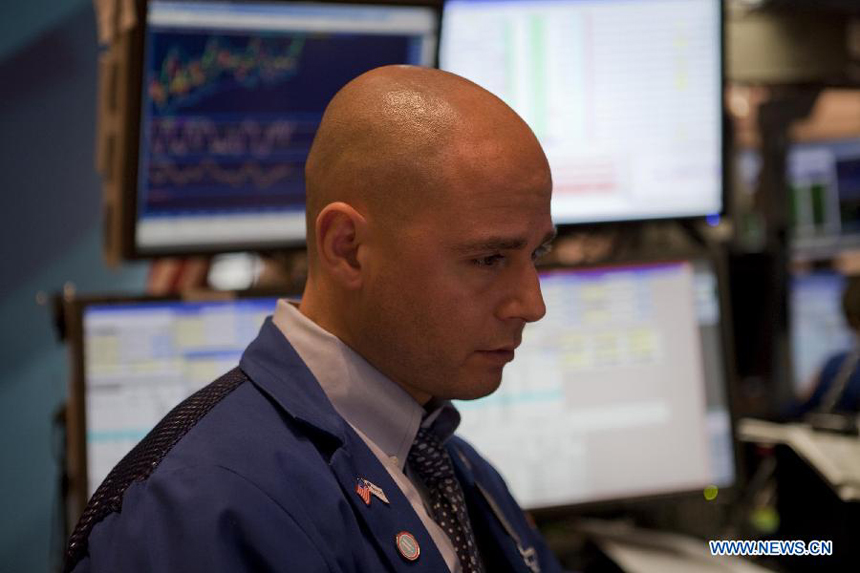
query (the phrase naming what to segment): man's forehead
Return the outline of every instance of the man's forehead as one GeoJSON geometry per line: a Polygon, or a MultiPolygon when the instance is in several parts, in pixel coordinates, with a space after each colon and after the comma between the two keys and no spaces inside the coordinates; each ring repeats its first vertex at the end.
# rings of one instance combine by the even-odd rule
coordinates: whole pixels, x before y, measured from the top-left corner
{"type": "Polygon", "coordinates": [[[449,244],[487,242],[491,238],[504,238],[510,242],[515,239],[530,242],[554,231],[551,216],[551,181],[546,181],[538,174],[533,178],[498,179],[489,177],[482,179],[451,179],[437,189],[438,195],[429,199],[431,219],[450,240],[449,244]]]}
{"type": "Polygon", "coordinates": [[[467,254],[476,252],[493,251],[518,250],[548,243],[554,239],[557,233],[556,227],[551,224],[540,233],[537,228],[524,232],[507,232],[497,230],[471,233],[472,236],[462,237],[452,242],[452,250],[460,253],[467,254]]]}
{"type": "Polygon", "coordinates": [[[473,209],[486,207],[517,209],[534,206],[545,206],[548,210],[552,187],[552,179],[548,163],[537,140],[524,143],[510,140],[486,142],[480,147],[471,148],[462,140],[438,157],[445,162],[440,167],[438,174],[453,201],[473,209]]]}

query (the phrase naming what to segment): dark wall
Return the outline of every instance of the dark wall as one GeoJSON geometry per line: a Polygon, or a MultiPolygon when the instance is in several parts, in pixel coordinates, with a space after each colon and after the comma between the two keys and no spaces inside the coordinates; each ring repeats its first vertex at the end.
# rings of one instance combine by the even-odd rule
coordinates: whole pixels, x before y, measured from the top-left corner
{"type": "Polygon", "coordinates": [[[56,339],[48,306],[37,305],[37,292],[49,294],[59,291],[66,282],[74,283],[79,292],[142,291],[146,268],[140,264],[113,271],[105,268],[100,251],[100,182],[93,168],[97,50],[94,17],[90,4],[68,15],[54,28],[0,61],[0,251],[0,366],[0,503],[0,572],[52,571],[57,567],[57,556],[51,552],[61,545],[58,517],[58,467],[54,460],[61,442],[52,432],[52,416],[65,399],[68,369],[64,347],[56,339]]]}

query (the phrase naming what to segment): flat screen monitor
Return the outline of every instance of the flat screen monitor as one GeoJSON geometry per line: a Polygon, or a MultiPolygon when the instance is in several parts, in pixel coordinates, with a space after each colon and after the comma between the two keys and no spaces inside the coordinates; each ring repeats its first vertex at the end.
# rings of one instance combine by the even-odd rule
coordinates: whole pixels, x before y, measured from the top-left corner
{"type": "Polygon", "coordinates": [[[790,336],[795,395],[802,396],[812,390],[817,376],[827,360],[836,353],[847,351],[855,345],[855,337],[845,320],[842,308],[842,296],[846,283],[845,277],[834,271],[819,271],[795,276],[790,279],[789,307],[790,313],[790,336]]]}
{"type": "Polygon", "coordinates": [[[74,323],[78,325],[74,345],[80,380],[73,392],[73,402],[77,405],[72,426],[82,444],[82,459],[76,460],[85,473],[86,498],[90,497],[114,466],[175,406],[185,398],[236,366],[245,348],[256,336],[265,317],[272,314],[276,305],[275,297],[252,298],[199,302],[152,299],[99,299],[76,302],[74,323]]]}
{"type": "MultiPolygon", "coordinates": [[[[860,241],[860,138],[797,143],[790,147],[786,160],[786,174],[788,209],[793,254],[796,259],[827,260],[845,250],[856,248],[860,241]]],[[[752,193],[758,188],[762,162],[760,151],[753,149],[742,149],[737,152],[736,164],[740,182],[752,193]]]]}
{"type": "Polygon", "coordinates": [[[500,389],[486,398],[456,403],[462,415],[461,434],[496,465],[522,506],[533,509],[588,505],[705,490],[711,486],[722,488],[735,484],[735,454],[731,419],[727,396],[727,372],[723,346],[719,284],[713,265],[705,259],[676,261],[585,269],[561,268],[541,273],[540,280],[547,311],[542,321],[527,325],[514,361],[505,367],[500,389]]]}
{"type": "Polygon", "coordinates": [[[801,244],[809,243],[811,239],[841,235],[855,235],[860,233],[860,138],[800,144],[793,146],[788,157],[788,179],[791,195],[790,212],[794,235],[801,244]]]}
{"type": "Polygon", "coordinates": [[[721,212],[723,206],[722,55],[722,6],[720,0],[447,0],[444,5],[439,55],[440,67],[467,77],[502,98],[530,125],[547,153],[554,180],[553,216],[559,224],[704,216],[721,212]]]}
{"type": "Polygon", "coordinates": [[[327,103],[343,85],[367,70],[386,64],[436,65],[438,10],[425,6],[282,2],[217,2],[149,0],[147,9],[143,45],[142,85],[135,202],[134,245],[137,256],[275,248],[304,245],[304,162],[327,103]]]}

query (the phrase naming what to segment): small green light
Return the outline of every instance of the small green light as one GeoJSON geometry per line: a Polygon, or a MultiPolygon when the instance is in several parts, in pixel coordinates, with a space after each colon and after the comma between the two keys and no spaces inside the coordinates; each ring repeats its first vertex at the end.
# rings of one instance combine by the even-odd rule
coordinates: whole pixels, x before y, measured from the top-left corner
{"type": "Polygon", "coordinates": [[[773,507],[767,506],[754,509],[751,513],[750,518],[750,522],[757,531],[764,534],[773,534],[778,531],[780,522],[779,515],[773,507]]]}
{"type": "Polygon", "coordinates": [[[705,488],[703,493],[706,500],[708,501],[712,501],[717,498],[718,492],[718,487],[714,485],[710,485],[705,488]]]}

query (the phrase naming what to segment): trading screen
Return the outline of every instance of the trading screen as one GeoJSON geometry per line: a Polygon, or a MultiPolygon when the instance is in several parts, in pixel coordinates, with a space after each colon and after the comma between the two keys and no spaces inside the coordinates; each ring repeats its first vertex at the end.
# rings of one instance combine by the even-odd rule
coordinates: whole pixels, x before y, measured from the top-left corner
{"type": "Polygon", "coordinates": [[[860,230],[860,139],[843,140],[798,144],[791,148],[787,163],[790,192],[791,221],[795,236],[801,239],[825,236],[857,234],[860,230]]]}
{"type": "Polygon", "coordinates": [[[543,145],[554,175],[553,214],[557,223],[571,223],[707,215],[722,210],[722,151],[721,2],[715,0],[448,0],[445,5],[440,42],[440,67],[471,79],[503,99],[525,119],[543,145]]]}
{"type": "Polygon", "coordinates": [[[732,484],[735,476],[730,417],[727,404],[725,366],[721,340],[718,288],[715,273],[706,262],[674,262],[650,265],[610,267],[588,270],[557,270],[540,276],[547,312],[542,321],[527,325],[515,359],[505,368],[500,389],[487,398],[456,404],[463,417],[459,432],[496,465],[521,504],[531,509],[680,492],[732,484]]]}
{"type": "Polygon", "coordinates": [[[804,396],[814,387],[818,374],[828,359],[838,352],[847,351],[855,345],[855,336],[846,322],[842,308],[842,294],[846,284],[845,277],[836,272],[819,271],[807,274],[793,276],[790,281],[789,308],[790,312],[791,344],[795,395],[804,396]]]}
{"type": "Polygon", "coordinates": [[[148,3],[138,178],[136,244],[141,252],[242,247],[282,246],[304,241],[304,163],[326,104],[343,85],[365,71],[385,64],[434,64],[438,17],[426,7],[258,2],[169,2],[154,0],[148,3]]]}
{"type": "Polygon", "coordinates": [[[225,302],[150,302],[95,304],[85,307],[83,318],[88,495],[92,494],[116,463],[154,427],[157,422],[182,400],[236,366],[243,351],[256,335],[265,317],[273,313],[277,299],[259,298],[225,302]]]}

